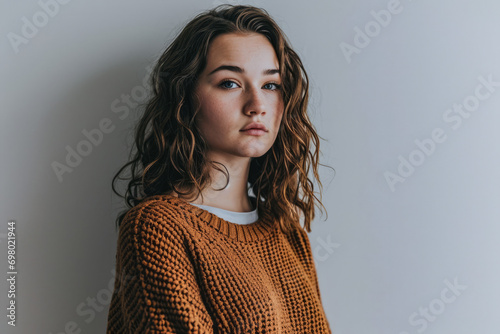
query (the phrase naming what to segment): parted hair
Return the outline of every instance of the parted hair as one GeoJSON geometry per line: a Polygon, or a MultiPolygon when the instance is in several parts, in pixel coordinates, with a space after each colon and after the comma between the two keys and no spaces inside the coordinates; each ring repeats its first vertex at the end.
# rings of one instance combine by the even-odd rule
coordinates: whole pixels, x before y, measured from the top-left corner
{"type": "Polygon", "coordinates": [[[214,168],[224,174],[229,182],[229,176],[224,164],[207,160],[207,145],[195,123],[198,110],[194,90],[198,77],[205,68],[209,45],[218,35],[230,33],[258,33],[266,37],[274,48],[279,63],[284,111],[278,134],[273,145],[264,155],[251,159],[248,182],[257,199],[257,209],[259,216],[266,214],[279,222],[282,231],[289,231],[292,224],[298,224],[302,214],[306,232],[311,232],[311,223],[315,216],[314,206],[317,202],[324,208],[321,200],[316,197],[313,183],[309,176],[310,169],[322,190],[322,185],[318,175],[319,155],[319,137],[308,116],[309,80],[301,60],[280,28],[264,9],[248,6],[221,5],[198,15],[189,21],[163,53],[153,68],[150,79],[151,92],[144,106],[144,112],[135,128],[134,147],[130,152],[129,161],[113,176],[112,189],[117,195],[124,199],[128,209],[118,215],[116,222],[118,227],[128,210],[150,196],[176,192],[183,197],[197,197],[205,187],[211,184],[210,169],[214,168]],[[115,184],[118,179],[129,180],[124,196],[116,191],[115,184]],[[120,177],[129,167],[131,171],[130,177],[120,177]]]}

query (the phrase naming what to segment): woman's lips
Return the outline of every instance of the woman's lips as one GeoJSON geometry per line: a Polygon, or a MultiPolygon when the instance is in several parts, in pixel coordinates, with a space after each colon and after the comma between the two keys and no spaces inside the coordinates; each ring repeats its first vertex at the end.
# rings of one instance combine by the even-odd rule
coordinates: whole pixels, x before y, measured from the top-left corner
{"type": "Polygon", "coordinates": [[[241,132],[245,133],[245,134],[258,136],[262,135],[266,133],[267,132],[261,129],[251,128],[253,129],[250,129],[242,131],[241,132]]]}

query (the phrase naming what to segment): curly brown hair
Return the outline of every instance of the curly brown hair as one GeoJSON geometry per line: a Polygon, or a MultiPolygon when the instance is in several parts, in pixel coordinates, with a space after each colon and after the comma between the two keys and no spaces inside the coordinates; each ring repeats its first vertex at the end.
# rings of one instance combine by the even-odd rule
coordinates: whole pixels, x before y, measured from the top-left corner
{"type": "MultiPolygon", "coordinates": [[[[314,186],[308,175],[311,167],[321,189],[322,185],[318,174],[319,138],[308,116],[309,80],[300,58],[292,49],[284,33],[264,9],[248,6],[221,5],[198,15],[188,23],[161,56],[153,69],[150,81],[152,88],[151,96],[145,105],[144,113],[135,130],[135,155],[130,151],[131,160],[118,170],[113,178],[112,190],[124,200],[129,208],[134,207],[147,197],[175,192],[183,196],[201,192],[210,182],[210,167],[223,172],[229,182],[229,174],[218,166],[223,164],[206,159],[207,145],[194,122],[197,113],[194,89],[198,77],[205,67],[209,45],[218,35],[230,33],[256,33],[264,35],[272,45],[278,58],[284,105],[284,112],[277,137],[272,147],[262,156],[251,159],[248,181],[253,192],[257,197],[257,208],[259,216],[266,214],[278,221],[283,231],[289,231],[292,224],[298,224],[300,218],[299,209],[304,213],[304,229],[311,233],[311,221],[315,218],[314,206],[316,200],[325,208],[314,192],[314,186]],[[129,180],[125,196],[117,192],[114,184],[117,179],[129,180]],[[130,166],[132,175],[128,178],[119,177],[130,166]],[[179,189],[188,189],[184,193],[179,189]]],[[[116,222],[118,227],[129,209],[119,214],[116,222]]]]}

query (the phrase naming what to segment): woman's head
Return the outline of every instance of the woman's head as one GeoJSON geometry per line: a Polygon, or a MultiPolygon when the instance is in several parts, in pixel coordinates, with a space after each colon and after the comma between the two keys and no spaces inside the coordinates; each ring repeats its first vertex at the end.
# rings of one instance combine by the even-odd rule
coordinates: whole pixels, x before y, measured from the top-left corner
{"type": "MultiPolygon", "coordinates": [[[[196,116],[195,124],[208,147],[207,158],[216,161],[231,165],[232,169],[248,170],[249,158],[262,156],[272,147],[278,134],[283,113],[283,101],[278,61],[273,47],[266,37],[259,33],[227,33],[219,35],[211,41],[203,71],[198,75],[194,92],[196,116]],[[243,131],[249,127],[253,127],[252,123],[265,128],[262,130],[243,131]]],[[[242,176],[247,177],[246,172],[242,176]]]]}
{"type": "MultiPolygon", "coordinates": [[[[183,196],[194,197],[210,183],[210,169],[216,169],[225,174],[224,166],[210,159],[209,151],[238,149],[233,154],[243,154],[252,158],[248,180],[257,199],[258,214],[269,214],[280,221],[280,225],[286,230],[290,222],[298,222],[299,218],[297,209],[301,209],[305,216],[305,227],[310,232],[310,223],[314,217],[314,195],[312,182],[308,178],[309,167],[313,166],[314,176],[319,180],[317,169],[318,165],[319,139],[307,115],[308,93],[308,78],[300,59],[290,46],[283,32],[264,10],[249,6],[236,6],[224,5],[198,15],[189,22],[161,56],[153,70],[151,79],[152,95],[145,108],[145,112],[138,125],[135,138],[137,151],[134,158],[119,170],[113,181],[113,189],[119,196],[114,187],[114,182],[124,169],[131,165],[132,173],[125,197],[129,207],[135,206],[145,197],[176,192],[183,196]],[[239,139],[239,143],[230,143],[226,145],[214,135],[213,127],[223,114],[212,114],[237,107],[241,108],[239,117],[223,120],[228,124],[235,126],[262,121],[264,113],[268,113],[265,126],[272,132],[262,136],[241,136],[229,134],[229,138],[239,139]],[[246,95],[231,99],[228,106],[228,91],[222,90],[236,88],[244,86],[246,95]],[[209,80],[222,80],[229,71],[240,76],[226,83],[220,82],[217,91],[209,80]],[[207,61],[210,68],[219,65],[232,65],[208,77],[212,69],[207,69],[207,61]],[[222,64],[222,60],[237,59],[241,64],[222,64]],[[244,50],[254,53],[252,57],[245,57],[244,50]],[[269,71],[257,75],[259,67],[269,71]],[[218,99],[216,93],[225,94],[223,99],[218,99]],[[312,141],[316,150],[311,153],[310,146],[312,141]],[[245,147],[245,141],[256,143],[245,147]],[[261,62],[254,59],[261,56],[261,62]]],[[[123,213],[117,221],[122,221],[123,213]]]]}

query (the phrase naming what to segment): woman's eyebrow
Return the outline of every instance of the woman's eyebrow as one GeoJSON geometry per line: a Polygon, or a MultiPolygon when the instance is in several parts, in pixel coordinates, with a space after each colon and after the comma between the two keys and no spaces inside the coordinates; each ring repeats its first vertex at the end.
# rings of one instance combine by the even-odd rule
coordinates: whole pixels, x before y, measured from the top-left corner
{"type": "MultiPolygon", "coordinates": [[[[209,73],[208,76],[209,76],[218,71],[225,70],[227,70],[238,73],[245,73],[244,69],[241,68],[237,66],[229,65],[221,65],[209,73]]],[[[263,75],[273,75],[278,73],[279,75],[279,70],[277,69],[267,69],[263,71],[263,75]]]]}

